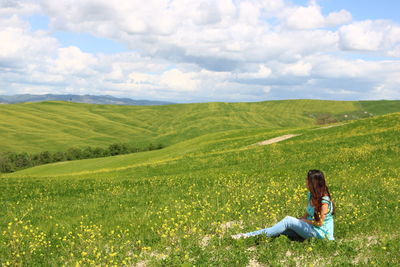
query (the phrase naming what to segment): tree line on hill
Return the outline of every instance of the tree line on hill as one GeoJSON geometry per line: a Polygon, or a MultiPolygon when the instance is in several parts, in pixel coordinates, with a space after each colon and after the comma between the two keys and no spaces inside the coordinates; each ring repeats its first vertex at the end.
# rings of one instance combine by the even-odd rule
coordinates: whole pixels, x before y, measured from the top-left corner
{"type": "Polygon", "coordinates": [[[146,147],[139,148],[128,144],[120,143],[112,144],[105,148],[99,147],[92,147],[88,146],[83,148],[69,148],[68,150],[55,152],[45,151],[34,154],[29,154],[25,152],[0,152],[0,173],[8,173],[20,170],[26,168],[56,162],[76,160],[94,158],[105,157],[147,151],[155,150],[163,148],[162,144],[155,145],[151,143],[146,147]]]}

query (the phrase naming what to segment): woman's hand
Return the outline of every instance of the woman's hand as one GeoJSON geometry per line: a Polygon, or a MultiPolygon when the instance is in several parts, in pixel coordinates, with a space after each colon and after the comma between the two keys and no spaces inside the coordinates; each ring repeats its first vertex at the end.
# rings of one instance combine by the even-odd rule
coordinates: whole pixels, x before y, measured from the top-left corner
{"type": "Polygon", "coordinates": [[[317,226],[322,226],[324,222],[326,216],[329,212],[329,208],[328,204],[324,203],[323,203],[321,207],[321,212],[320,219],[319,221],[311,220],[306,219],[307,213],[304,218],[304,216],[298,219],[312,225],[317,226]]]}
{"type": "Polygon", "coordinates": [[[310,220],[303,218],[301,219],[300,220],[309,224],[314,224],[314,221],[312,220],[310,220]]]}
{"type": "Polygon", "coordinates": [[[302,221],[315,226],[320,226],[324,223],[321,223],[321,221],[310,220],[306,219],[299,219],[302,221]]]}

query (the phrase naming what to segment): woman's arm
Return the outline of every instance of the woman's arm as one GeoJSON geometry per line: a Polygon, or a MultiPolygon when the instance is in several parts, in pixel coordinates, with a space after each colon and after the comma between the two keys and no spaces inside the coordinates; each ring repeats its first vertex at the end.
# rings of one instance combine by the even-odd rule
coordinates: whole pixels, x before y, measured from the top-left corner
{"type": "Polygon", "coordinates": [[[301,220],[309,224],[311,224],[315,226],[322,226],[324,222],[326,216],[329,212],[329,207],[327,203],[323,203],[321,207],[321,214],[320,219],[319,221],[304,219],[306,218],[301,218],[301,220]]]}

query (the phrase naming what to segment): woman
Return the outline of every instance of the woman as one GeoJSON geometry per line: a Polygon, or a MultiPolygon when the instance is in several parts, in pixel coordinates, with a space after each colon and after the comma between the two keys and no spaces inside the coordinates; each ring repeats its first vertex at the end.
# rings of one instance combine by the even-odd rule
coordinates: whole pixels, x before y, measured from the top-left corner
{"type": "Polygon", "coordinates": [[[292,240],[302,240],[313,237],[318,238],[326,238],[330,240],[334,240],[333,234],[334,228],[333,217],[335,210],[328,187],[326,185],[325,178],[323,172],[318,170],[309,170],[307,177],[306,184],[309,191],[307,194],[308,200],[307,213],[302,217],[298,219],[288,216],[273,226],[269,228],[247,233],[242,233],[232,236],[233,239],[246,238],[262,234],[265,234],[269,237],[284,235],[288,236],[292,240]]]}

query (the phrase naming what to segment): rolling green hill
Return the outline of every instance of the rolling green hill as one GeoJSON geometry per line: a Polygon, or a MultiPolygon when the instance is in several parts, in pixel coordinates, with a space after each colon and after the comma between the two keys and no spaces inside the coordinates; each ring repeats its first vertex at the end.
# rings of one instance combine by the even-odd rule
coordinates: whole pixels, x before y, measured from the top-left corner
{"type": "Polygon", "coordinates": [[[370,112],[381,115],[386,113],[400,111],[400,101],[347,102],[343,101],[297,100],[287,100],[285,101],[272,101],[253,103],[217,103],[183,104],[160,106],[121,106],[82,104],[63,102],[52,102],[0,105],[0,151],[27,152],[62,151],[72,147],[97,146],[107,146],[113,143],[129,143],[139,146],[145,146],[152,142],[167,145],[173,144],[206,134],[236,129],[253,128],[278,128],[308,126],[314,125],[319,116],[329,122],[333,119],[338,121],[369,116],[370,112]]]}
{"type": "MultiPolygon", "coordinates": [[[[215,103],[165,106],[147,109],[55,103],[32,104],[37,112],[45,114],[74,114],[74,107],[82,113],[82,121],[76,114],[76,124],[100,127],[93,118],[102,118],[115,128],[126,124],[137,125],[141,121],[141,127],[134,128],[138,137],[143,136],[145,141],[164,140],[169,146],[160,150],[110,157],[44,165],[1,176],[0,263],[14,265],[69,266],[78,265],[217,266],[246,266],[250,264],[281,265],[396,265],[400,260],[399,204],[400,176],[400,113],[396,113],[344,121],[368,113],[378,114],[396,110],[398,102],[379,102],[332,102],[300,100],[237,104],[215,103]],[[304,213],[306,196],[305,177],[308,169],[323,169],[337,208],[335,218],[335,241],[309,240],[302,243],[291,242],[285,237],[273,238],[257,237],[244,240],[232,240],[229,235],[267,227],[288,215],[297,217],[304,213]],[[258,142],[287,134],[299,134],[291,139],[265,146],[253,145],[258,142]],[[341,122],[328,126],[316,125],[315,118],[328,113],[341,122]],[[149,138],[143,129],[153,134],[149,138]]],[[[61,123],[54,128],[60,136],[65,133],[61,123]]],[[[109,138],[95,144],[104,144],[118,132],[112,129],[109,138]]],[[[75,128],[84,133],[90,132],[84,126],[75,128]]],[[[27,107],[18,105],[20,113],[27,107]]],[[[63,146],[53,144],[52,150],[63,146]]]]}

